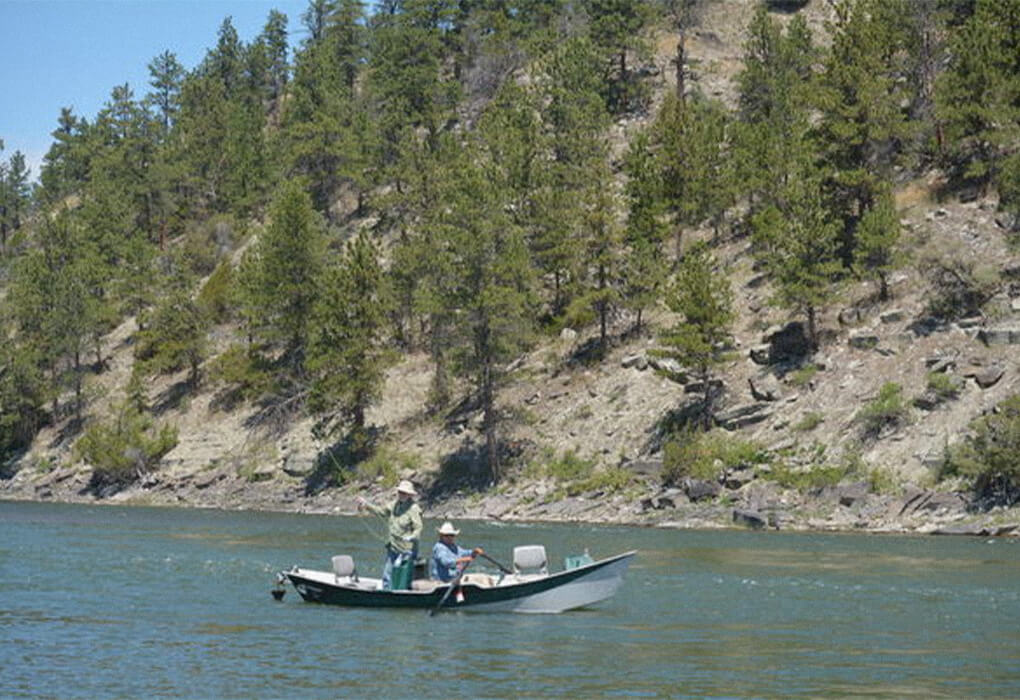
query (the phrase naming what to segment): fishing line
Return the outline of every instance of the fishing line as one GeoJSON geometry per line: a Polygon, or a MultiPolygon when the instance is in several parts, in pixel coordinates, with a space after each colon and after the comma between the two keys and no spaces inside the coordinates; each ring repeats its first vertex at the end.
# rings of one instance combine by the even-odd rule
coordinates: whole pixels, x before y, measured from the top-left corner
{"type": "MultiPolygon", "coordinates": [[[[368,524],[368,519],[360,516],[355,516],[356,519],[374,539],[376,539],[385,544],[389,542],[388,534],[383,534],[381,530],[377,530],[368,524]]],[[[324,449],[321,442],[316,441],[315,444],[320,453],[324,451],[328,454],[334,466],[339,473],[343,468],[336,459],[332,449],[324,449]]],[[[378,517],[375,513],[371,513],[372,517],[378,517]]]]}

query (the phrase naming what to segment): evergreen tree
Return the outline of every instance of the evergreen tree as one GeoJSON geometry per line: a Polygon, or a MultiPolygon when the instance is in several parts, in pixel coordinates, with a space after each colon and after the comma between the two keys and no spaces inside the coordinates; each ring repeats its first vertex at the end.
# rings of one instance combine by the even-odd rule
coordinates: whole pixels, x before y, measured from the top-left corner
{"type": "Polygon", "coordinates": [[[609,317],[619,304],[622,273],[619,251],[623,232],[617,219],[618,208],[608,167],[604,166],[597,172],[591,173],[592,181],[586,196],[584,226],[581,233],[577,293],[568,312],[568,319],[573,326],[585,325],[595,319],[599,327],[599,345],[603,356],[608,352],[609,317]]]}
{"type": "Polygon", "coordinates": [[[86,142],[89,136],[90,127],[87,121],[74,115],[72,108],[63,107],[58,120],[58,128],[50,133],[54,140],[46,154],[40,174],[43,198],[47,202],[56,203],[86,180],[90,167],[86,142]]]}
{"type": "Polygon", "coordinates": [[[481,149],[472,148],[464,155],[444,199],[448,206],[437,232],[451,252],[452,284],[445,290],[447,307],[456,311],[453,348],[456,371],[470,380],[482,417],[486,461],[492,480],[501,477],[499,426],[503,418],[497,403],[498,390],[507,377],[507,366],[529,343],[533,316],[532,269],[522,233],[509,217],[503,191],[496,186],[500,177],[481,149]]]}
{"type": "MultiPolygon", "coordinates": [[[[909,70],[902,60],[908,36],[904,20],[907,16],[906,7],[900,0],[842,0],[834,4],[835,20],[828,26],[833,38],[813,95],[821,115],[817,127],[817,139],[826,167],[831,171],[832,202],[842,204],[841,217],[848,222],[855,221],[873,206],[882,182],[890,177],[904,146],[911,138],[913,129],[903,105],[909,105],[913,98],[913,86],[906,80],[909,70]]],[[[849,262],[854,244],[852,238],[843,242],[842,257],[849,262]]]]}
{"type": "Polygon", "coordinates": [[[794,16],[784,32],[763,5],[759,5],[748,27],[749,37],[744,47],[744,68],[737,78],[739,89],[739,104],[734,132],[734,175],[749,200],[749,218],[762,207],[775,202],[775,196],[792,172],[798,170],[803,162],[814,157],[814,149],[808,141],[810,123],[809,101],[814,51],[811,35],[802,15],[794,16]]]}
{"type": "Polygon", "coordinates": [[[207,330],[210,324],[208,319],[187,289],[176,287],[162,299],[155,309],[147,327],[139,333],[135,353],[137,361],[136,372],[145,376],[170,373],[186,368],[188,372],[188,384],[193,388],[198,386],[200,378],[200,365],[208,356],[207,330]]]}
{"type": "Polygon", "coordinates": [[[655,120],[652,129],[660,180],[663,184],[665,200],[676,222],[677,256],[680,251],[680,237],[683,227],[696,227],[707,221],[712,223],[714,230],[718,233],[726,210],[731,206],[735,198],[734,177],[727,130],[728,124],[725,112],[718,103],[693,99],[681,104],[674,96],[668,96],[655,120]]]}
{"type": "Polygon", "coordinates": [[[167,50],[155,57],[148,65],[150,79],[149,84],[154,90],[147,95],[146,102],[154,106],[157,111],[162,128],[164,137],[169,133],[176,115],[180,108],[180,92],[185,73],[183,66],[178,61],[175,54],[167,50]]]}
{"type": "MultiPolygon", "coordinates": [[[[7,163],[0,162],[0,254],[6,250],[9,236],[20,229],[27,214],[31,200],[30,170],[26,164],[24,155],[19,151],[15,151],[7,163]]],[[[0,155],[3,151],[3,141],[0,139],[0,155]]]]}
{"type": "Polygon", "coordinates": [[[385,331],[387,324],[385,281],[377,245],[363,231],[348,243],[339,264],[327,268],[321,294],[316,303],[312,322],[308,364],[311,380],[309,407],[312,413],[320,417],[321,430],[332,435],[339,429],[349,427],[353,444],[359,449],[367,446],[366,411],[380,398],[386,370],[393,356],[386,346],[385,331]]]}
{"type": "Polygon", "coordinates": [[[290,369],[298,374],[303,373],[310,318],[318,290],[324,245],[323,223],[313,209],[310,198],[296,183],[286,183],[279,189],[269,212],[269,223],[249,253],[249,261],[239,269],[246,317],[254,324],[251,329],[254,336],[262,342],[283,347],[290,369]]]}
{"type": "Polygon", "coordinates": [[[937,83],[937,110],[940,121],[944,124],[948,165],[961,176],[983,184],[997,181],[1007,157],[1015,157],[1016,145],[1020,140],[1020,15],[1020,0],[976,0],[973,14],[955,31],[950,48],[951,63],[937,83]]]}
{"type": "Polygon", "coordinates": [[[703,389],[701,410],[703,429],[710,429],[714,413],[713,406],[716,391],[712,383],[714,369],[725,360],[725,348],[731,340],[731,330],[735,317],[732,293],[728,278],[720,272],[705,243],[699,242],[686,251],[679,265],[675,279],[669,287],[665,299],[667,307],[682,317],[675,325],[661,334],[660,339],[663,347],[659,354],[675,359],[690,370],[703,389]]]}
{"type": "Polygon", "coordinates": [[[764,209],[752,219],[752,234],[756,249],[755,254],[769,273],[774,287],[773,303],[805,316],[809,341],[816,349],[818,345],[817,314],[833,297],[842,268],[838,253],[840,226],[825,203],[819,175],[809,173],[790,179],[780,196],[780,203],[764,209]]]}
{"type": "Polygon", "coordinates": [[[617,113],[633,108],[637,97],[637,87],[627,63],[628,54],[645,55],[649,50],[643,35],[644,29],[651,19],[651,6],[641,0],[586,0],[584,5],[589,16],[590,26],[589,33],[593,41],[609,58],[611,68],[607,72],[607,106],[610,111],[617,113]]]}
{"type": "Polygon", "coordinates": [[[668,265],[664,250],[664,243],[667,236],[665,187],[660,177],[649,133],[644,130],[633,139],[624,162],[628,211],[625,236],[624,284],[623,301],[636,314],[635,329],[641,331],[643,311],[658,300],[668,272],[668,265]]]}
{"type": "Polygon", "coordinates": [[[855,238],[857,246],[854,256],[854,269],[859,275],[877,280],[879,284],[879,299],[885,302],[889,297],[888,279],[890,274],[903,260],[903,256],[897,248],[901,230],[899,215],[896,209],[894,198],[887,188],[878,197],[874,206],[865,213],[858,225],[855,238]]]}

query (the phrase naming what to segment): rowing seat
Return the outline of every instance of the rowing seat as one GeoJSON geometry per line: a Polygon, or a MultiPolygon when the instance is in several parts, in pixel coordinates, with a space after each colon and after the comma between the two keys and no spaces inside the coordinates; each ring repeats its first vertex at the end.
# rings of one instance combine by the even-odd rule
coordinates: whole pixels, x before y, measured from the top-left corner
{"type": "Polygon", "coordinates": [[[543,577],[548,575],[546,550],[543,545],[516,546],[513,551],[513,564],[515,577],[519,580],[525,580],[543,577]]]}
{"type": "Polygon", "coordinates": [[[347,578],[350,583],[358,583],[358,577],[353,557],[349,555],[337,555],[332,557],[332,567],[336,582],[339,584],[341,578],[347,578]]]}

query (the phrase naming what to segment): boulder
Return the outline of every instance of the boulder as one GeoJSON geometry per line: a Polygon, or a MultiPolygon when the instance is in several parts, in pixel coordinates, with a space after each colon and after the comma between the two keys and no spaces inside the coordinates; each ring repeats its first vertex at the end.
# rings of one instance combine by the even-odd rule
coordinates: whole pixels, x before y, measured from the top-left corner
{"type": "Polygon", "coordinates": [[[1001,379],[1005,372],[1004,367],[997,365],[993,365],[981,369],[977,371],[972,375],[977,385],[983,389],[989,388],[995,385],[1001,379]]]}
{"type": "Polygon", "coordinates": [[[753,467],[728,471],[723,480],[723,484],[727,489],[736,490],[741,488],[755,479],[755,473],[753,467]]]}
{"type": "Polygon", "coordinates": [[[862,349],[866,350],[876,348],[879,342],[879,338],[877,335],[868,333],[854,333],[847,339],[850,346],[856,349],[862,349]]]}
{"type": "Polygon", "coordinates": [[[846,507],[851,507],[856,503],[867,497],[870,492],[870,486],[865,482],[852,483],[854,484],[839,485],[835,487],[835,491],[839,504],[846,507]]]}
{"type": "Polygon", "coordinates": [[[759,401],[775,401],[782,398],[782,390],[779,382],[774,375],[768,374],[763,376],[753,377],[748,380],[752,396],[759,401]]]}
{"type": "Polygon", "coordinates": [[[721,491],[721,487],[718,483],[714,482],[697,479],[686,479],[683,484],[684,491],[690,500],[696,502],[709,499],[713,499],[717,497],[721,491]]]}
{"type": "Polygon", "coordinates": [[[734,509],[732,513],[732,521],[736,524],[742,525],[757,530],[764,529],[767,523],[766,518],[760,513],[756,511],[741,509],[734,509]]]}
{"type": "Polygon", "coordinates": [[[738,406],[719,413],[715,417],[717,424],[728,430],[734,430],[761,422],[772,416],[774,412],[772,405],[762,402],[757,402],[738,406]]]}
{"type": "Polygon", "coordinates": [[[647,368],[648,364],[647,358],[641,353],[638,353],[626,356],[621,360],[621,366],[624,368],[635,368],[641,371],[645,370],[647,368]]]}
{"type": "Polygon", "coordinates": [[[801,322],[795,321],[787,324],[780,329],[768,335],[766,339],[770,346],[770,363],[776,363],[800,359],[811,353],[811,344],[804,326],[801,322]]]}
{"type": "Polygon", "coordinates": [[[978,339],[987,346],[1004,345],[1015,345],[1020,344],[1020,327],[1016,326],[1001,326],[992,328],[983,328],[978,331],[978,339]]]}

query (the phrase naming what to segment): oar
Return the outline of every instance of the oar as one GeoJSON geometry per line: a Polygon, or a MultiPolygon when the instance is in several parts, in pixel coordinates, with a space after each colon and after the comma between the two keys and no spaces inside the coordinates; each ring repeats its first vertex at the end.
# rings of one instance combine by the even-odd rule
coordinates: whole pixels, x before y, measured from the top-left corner
{"type": "Polygon", "coordinates": [[[474,560],[473,558],[468,561],[455,578],[451,580],[449,588],[440,600],[436,607],[429,610],[429,616],[434,616],[435,613],[439,611],[455,588],[459,587],[459,583],[467,569],[474,560]]]}
{"type": "Polygon", "coordinates": [[[500,571],[506,574],[513,574],[513,571],[507,567],[483,552],[479,554],[479,555],[498,567],[500,571]]]}

